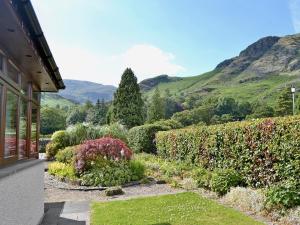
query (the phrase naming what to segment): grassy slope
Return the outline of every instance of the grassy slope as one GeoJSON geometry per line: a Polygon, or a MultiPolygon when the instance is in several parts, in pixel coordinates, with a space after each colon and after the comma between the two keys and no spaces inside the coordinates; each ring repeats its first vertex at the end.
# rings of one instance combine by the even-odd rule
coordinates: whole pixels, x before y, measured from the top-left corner
{"type": "MultiPolygon", "coordinates": [[[[226,96],[235,98],[239,100],[244,100],[252,102],[257,101],[262,101],[267,102],[272,105],[274,105],[277,97],[281,88],[292,83],[295,84],[299,83],[299,76],[293,75],[271,75],[264,77],[264,79],[254,81],[250,81],[243,83],[239,83],[240,79],[247,77],[247,75],[242,74],[236,77],[229,79],[225,82],[222,81],[222,73],[217,71],[213,71],[197,76],[184,78],[184,79],[179,81],[167,83],[159,84],[158,86],[161,92],[169,88],[171,95],[177,95],[184,94],[185,96],[192,95],[201,95],[207,97],[224,97],[226,96]],[[203,88],[214,88],[214,90],[208,93],[207,92],[203,92],[203,88]]],[[[146,96],[151,96],[153,93],[154,89],[153,89],[145,93],[146,96]]],[[[249,74],[248,77],[252,77],[249,74]]]]}
{"type": "Polygon", "coordinates": [[[65,106],[68,106],[70,108],[76,105],[75,103],[67,99],[57,95],[58,94],[46,93],[42,95],[42,97],[41,102],[42,106],[46,106],[46,105],[50,107],[57,107],[55,106],[60,105],[61,108],[65,106]]]}
{"type": "Polygon", "coordinates": [[[204,198],[194,193],[180,193],[182,194],[160,196],[134,199],[125,201],[116,201],[104,203],[93,203],[92,208],[92,225],[146,225],[216,225],[254,225],[262,224],[230,208],[227,208],[218,204],[213,201],[204,198]]]}

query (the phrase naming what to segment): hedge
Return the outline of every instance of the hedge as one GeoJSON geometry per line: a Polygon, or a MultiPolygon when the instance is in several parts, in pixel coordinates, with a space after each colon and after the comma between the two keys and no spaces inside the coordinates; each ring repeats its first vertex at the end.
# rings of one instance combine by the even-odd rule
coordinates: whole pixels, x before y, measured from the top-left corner
{"type": "Polygon", "coordinates": [[[128,143],[130,147],[134,152],[138,153],[142,152],[151,153],[156,153],[155,136],[155,134],[159,131],[164,131],[179,128],[183,127],[182,126],[182,125],[176,121],[172,120],[166,120],[162,121],[159,121],[152,124],[148,124],[135,127],[131,128],[128,133],[128,143]]]}
{"type": "Polygon", "coordinates": [[[226,124],[210,126],[204,126],[175,130],[159,132],[156,135],[156,144],[159,155],[168,159],[185,161],[199,165],[207,169],[212,170],[219,168],[229,169],[233,169],[242,175],[248,185],[255,187],[264,187],[286,179],[287,177],[298,179],[300,175],[300,116],[287,117],[228,123],[226,124]]]}

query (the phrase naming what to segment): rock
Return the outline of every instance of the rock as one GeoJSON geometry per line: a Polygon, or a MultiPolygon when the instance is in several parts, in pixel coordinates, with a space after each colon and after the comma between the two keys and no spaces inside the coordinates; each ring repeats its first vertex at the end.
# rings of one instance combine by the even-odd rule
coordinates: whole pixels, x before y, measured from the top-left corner
{"type": "Polygon", "coordinates": [[[105,190],[105,195],[108,196],[120,195],[124,194],[124,193],[121,187],[112,187],[105,190]]]}

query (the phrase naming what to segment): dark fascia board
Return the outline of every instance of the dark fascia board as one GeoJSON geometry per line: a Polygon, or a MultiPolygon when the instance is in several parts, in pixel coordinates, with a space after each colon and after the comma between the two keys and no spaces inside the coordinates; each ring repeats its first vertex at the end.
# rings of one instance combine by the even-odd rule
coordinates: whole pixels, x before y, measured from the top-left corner
{"type": "Polygon", "coordinates": [[[65,89],[65,86],[61,76],[59,70],[53,57],[41,27],[30,0],[12,0],[12,4],[15,11],[29,33],[30,37],[33,42],[36,49],[38,53],[41,58],[44,65],[51,78],[55,84],[57,89],[65,89]]]}

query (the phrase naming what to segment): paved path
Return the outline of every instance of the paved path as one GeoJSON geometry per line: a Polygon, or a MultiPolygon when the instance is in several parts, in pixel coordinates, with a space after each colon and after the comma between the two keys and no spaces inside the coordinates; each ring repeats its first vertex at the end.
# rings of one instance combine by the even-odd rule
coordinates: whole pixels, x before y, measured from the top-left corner
{"type": "Polygon", "coordinates": [[[90,225],[89,220],[90,202],[88,201],[74,201],[72,202],[61,202],[49,203],[45,203],[45,214],[42,222],[41,225],[90,225]]]}
{"type": "Polygon", "coordinates": [[[97,191],[99,190],[91,191],[65,190],[57,188],[53,182],[49,180],[49,175],[48,177],[46,173],[45,178],[45,215],[41,225],[89,225],[90,211],[90,203],[93,201],[103,201],[122,200],[134,198],[138,197],[151,196],[161,195],[166,194],[174,194],[185,191],[184,190],[171,188],[166,184],[158,184],[154,183],[142,185],[126,187],[123,188],[124,194],[122,195],[109,197],[104,195],[104,191],[97,191]]]}

